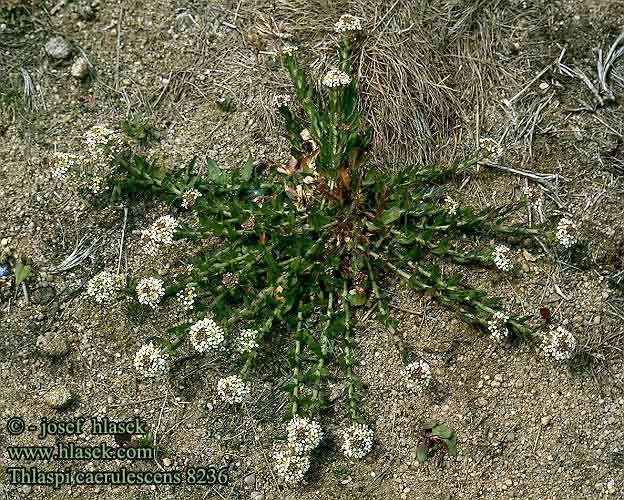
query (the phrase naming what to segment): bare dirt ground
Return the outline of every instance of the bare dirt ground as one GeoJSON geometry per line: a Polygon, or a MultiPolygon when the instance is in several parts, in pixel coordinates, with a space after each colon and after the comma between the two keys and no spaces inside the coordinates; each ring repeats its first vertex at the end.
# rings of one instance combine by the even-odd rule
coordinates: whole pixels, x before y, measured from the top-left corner
{"type": "MultiPolygon", "coordinates": [[[[32,432],[10,437],[3,426],[10,416],[21,415],[29,424],[47,418],[107,416],[118,421],[140,416],[157,436],[159,463],[72,462],[73,469],[117,470],[123,465],[148,470],[180,470],[190,465],[230,464],[230,485],[215,487],[36,487],[11,485],[1,471],[0,498],[9,499],[400,499],[575,499],[624,498],[624,326],[624,57],[616,64],[608,80],[614,99],[598,98],[581,79],[565,74],[560,65],[581,69],[596,83],[597,48],[606,52],[624,28],[624,3],[614,0],[325,2],[195,1],[96,1],[20,2],[5,0],[0,7],[0,264],[22,254],[30,259],[34,274],[26,281],[27,296],[8,278],[0,278],[0,465],[15,466],[4,451],[7,446],[53,444],[57,442],[100,443],[94,435],[37,439],[32,432]],[[366,17],[371,32],[361,56],[362,85],[377,133],[375,159],[391,168],[418,161],[446,162],[473,152],[480,136],[496,137],[504,145],[503,166],[554,176],[546,183],[545,227],[552,227],[566,213],[578,222],[583,244],[573,252],[527,242],[517,270],[503,277],[491,271],[468,270],[465,280],[503,298],[506,305],[540,322],[540,307],[548,307],[555,320],[574,332],[580,343],[572,365],[555,365],[529,345],[498,346],[425,298],[387,282],[405,342],[434,366],[436,389],[418,398],[402,389],[399,359],[384,330],[369,316],[358,332],[359,373],[365,385],[363,408],[376,433],[374,452],[361,462],[350,462],[340,454],[337,431],[346,421],[339,379],[332,389],[333,404],[323,420],[328,438],[315,455],[306,483],[296,490],[281,491],[270,468],[273,437],[282,433],[286,394],[277,389],[288,377],[287,367],[265,364],[253,387],[251,402],[235,415],[215,401],[215,379],[228,368],[225,359],[194,359],[162,381],[144,381],[132,370],[132,358],[144,339],[182,319],[183,312],[172,307],[150,314],[126,302],[105,308],[86,299],[84,283],[101,269],[121,267],[135,277],[157,269],[166,275],[191,249],[182,244],[165,257],[145,260],[137,232],[167,208],[152,204],[130,207],[125,230],[122,206],[91,206],[71,186],[52,176],[47,160],[54,151],[80,151],[85,131],[97,123],[117,127],[122,119],[138,116],[154,128],[143,148],[162,165],[175,170],[196,155],[200,166],[210,157],[225,167],[239,166],[249,156],[281,164],[288,156],[271,103],[272,95],[290,90],[287,76],[269,54],[282,39],[296,41],[310,66],[321,73],[331,52],[329,29],[338,15],[348,12],[366,17]],[[416,462],[420,426],[433,417],[444,422],[459,435],[458,458],[416,462]],[[66,410],[51,409],[45,395],[58,386],[68,388],[75,400],[66,410]],[[83,238],[91,253],[66,272],[53,272],[83,238]],[[72,55],[56,60],[46,53],[46,41],[60,35],[71,43],[72,55]],[[84,50],[93,73],[83,81],[71,76],[71,66],[84,50]],[[234,110],[223,111],[219,99],[232,99],[234,110]]],[[[465,204],[482,208],[513,196],[525,185],[526,177],[492,167],[455,185],[455,197],[465,204]]],[[[65,469],[66,463],[31,463],[45,470],[65,469]]]]}

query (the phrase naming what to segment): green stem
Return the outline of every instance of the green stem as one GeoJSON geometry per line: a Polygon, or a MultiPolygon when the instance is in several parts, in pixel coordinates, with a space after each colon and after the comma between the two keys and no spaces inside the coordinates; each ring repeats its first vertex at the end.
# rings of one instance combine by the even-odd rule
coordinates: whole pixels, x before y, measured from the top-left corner
{"type": "Polygon", "coordinates": [[[316,370],[318,379],[315,387],[312,393],[312,399],[316,401],[319,399],[320,388],[322,383],[322,376],[321,374],[325,365],[325,361],[327,357],[328,345],[328,340],[326,334],[328,328],[330,327],[332,319],[333,296],[333,292],[329,292],[329,296],[327,310],[327,322],[324,330],[322,331],[320,340],[321,354],[320,358],[318,361],[316,370]]]}
{"type": "Polygon", "coordinates": [[[302,319],[302,312],[298,309],[298,320],[296,332],[297,337],[295,341],[294,363],[293,374],[293,380],[294,386],[293,391],[292,414],[294,416],[298,414],[298,403],[300,378],[301,362],[300,358],[301,350],[301,342],[298,337],[301,329],[302,319]]]}
{"type": "Polygon", "coordinates": [[[353,366],[353,356],[352,349],[353,339],[351,334],[350,311],[347,295],[347,285],[345,281],[343,288],[343,305],[345,316],[345,354],[344,358],[346,370],[346,376],[348,388],[348,392],[349,410],[351,419],[355,421],[359,420],[359,415],[357,403],[357,389],[355,385],[352,366],[353,366]]]}

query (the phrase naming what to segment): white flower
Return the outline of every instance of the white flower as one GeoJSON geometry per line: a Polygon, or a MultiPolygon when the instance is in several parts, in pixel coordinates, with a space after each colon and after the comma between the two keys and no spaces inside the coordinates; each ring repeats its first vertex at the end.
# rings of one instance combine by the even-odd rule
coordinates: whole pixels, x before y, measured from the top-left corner
{"type": "Polygon", "coordinates": [[[480,139],[479,142],[480,148],[485,150],[494,160],[498,159],[504,154],[504,150],[501,144],[493,138],[486,137],[480,139]]]}
{"type": "Polygon", "coordinates": [[[345,14],[340,17],[338,22],[335,23],[335,31],[338,33],[342,33],[348,31],[362,31],[362,19],[351,15],[345,14]]]}
{"type": "Polygon", "coordinates": [[[273,456],[275,462],[274,469],[279,479],[285,483],[292,485],[296,484],[302,481],[310,465],[310,460],[308,454],[298,454],[289,445],[283,445],[275,448],[273,456]]]}
{"type": "Polygon", "coordinates": [[[141,232],[141,238],[145,243],[144,251],[153,256],[157,254],[160,245],[169,245],[173,244],[173,238],[179,223],[171,215],[165,215],[156,220],[149,228],[141,232]]]}
{"type": "Polygon", "coordinates": [[[142,346],[136,354],[134,361],[134,368],[146,377],[154,377],[166,374],[168,370],[167,361],[167,357],[163,350],[151,343],[149,343],[142,346]]]}
{"type": "Polygon", "coordinates": [[[509,332],[507,326],[507,322],[509,321],[509,317],[500,311],[493,312],[492,318],[488,321],[488,325],[487,327],[491,335],[495,340],[500,341],[504,338],[508,336],[509,332]]]}
{"type": "Polygon", "coordinates": [[[258,347],[258,343],[256,339],[258,334],[257,330],[249,329],[244,329],[240,334],[237,347],[239,352],[242,353],[250,352],[254,350],[258,347]]]}
{"type": "Polygon", "coordinates": [[[62,152],[55,152],[52,156],[50,161],[51,165],[55,167],[53,175],[58,178],[64,178],[68,171],[75,168],[79,160],[78,156],[70,153],[62,152]]]}
{"type": "Polygon", "coordinates": [[[501,245],[496,246],[492,254],[496,267],[501,270],[506,272],[510,271],[512,263],[507,255],[510,250],[506,245],[501,244],[501,245]]]}
{"type": "Polygon", "coordinates": [[[324,435],[321,427],[319,423],[306,417],[295,416],[290,421],[287,426],[288,443],[296,453],[301,454],[307,453],[319,445],[324,435]]]}
{"type": "Polygon", "coordinates": [[[242,403],[249,393],[249,388],[240,377],[236,375],[232,375],[219,380],[217,384],[217,389],[219,396],[223,402],[230,405],[242,403]]]}
{"type": "Polygon", "coordinates": [[[273,98],[273,105],[278,109],[284,106],[288,107],[288,106],[292,101],[291,96],[289,95],[275,95],[273,98]]]}
{"type": "Polygon", "coordinates": [[[448,196],[444,198],[444,202],[446,206],[449,215],[453,215],[452,216],[456,215],[457,211],[459,207],[458,203],[452,198],[448,196]]]}
{"type": "Polygon", "coordinates": [[[346,457],[360,459],[367,455],[372,449],[374,435],[373,430],[366,425],[361,423],[355,423],[343,432],[343,443],[342,448],[343,452],[346,457]]]}
{"type": "Polygon", "coordinates": [[[185,310],[189,310],[193,309],[194,305],[195,298],[197,297],[197,294],[192,286],[187,286],[178,292],[176,296],[178,300],[182,305],[185,310]]]}
{"type": "Polygon", "coordinates": [[[552,329],[545,337],[543,343],[543,349],[546,354],[554,358],[555,360],[560,361],[571,359],[573,357],[577,342],[574,336],[568,331],[562,327],[558,327],[552,329]]]}
{"type": "Polygon", "coordinates": [[[198,352],[203,353],[209,350],[216,350],[224,343],[224,332],[222,328],[216,324],[214,320],[207,318],[205,318],[192,325],[190,329],[190,340],[193,346],[198,352]]]}
{"type": "Polygon", "coordinates": [[[414,388],[420,391],[424,389],[430,385],[432,380],[432,371],[430,366],[425,360],[420,360],[411,363],[404,367],[405,374],[407,379],[406,386],[411,389],[414,388]]]}
{"type": "Polygon", "coordinates": [[[330,88],[349,85],[352,81],[349,75],[337,69],[330,69],[325,75],[322,80],[322,84],[330,88]]]}
{"type": "Polygon", "coordinates": [[[148,305],[155,309],[165,293],[164,283],[161,279],[153,277],[149,277],[147,278],[142,278],[138,283],[136,289],[138,300],[141,304],[148,305]]]}
{"type": "Polygon", "coordinates": [[[96,302],[100,303],[112,301],[125,284],[125,278],[123,275],[113,274],[107,271],[103,271],[90,279],[87,285],[87,294],[93,298],[96,302]]]}
{"type": "Polygon", "coordinates": [[[181,204],[184,209],[190,210],[194,205],[197,199],[202,196],[202,193],[196,189],[191,189],[183,192],[182,195],[182,200],[181,204]]]}
{"type": "Polygon", "coordinates": [[[576,232],[577,234],[577,227],[575,223],[571,220],[567,218],[562,218],[559,222],[557,226],[556,237],[559,242],[563,247],[568,248],[572,247],[573,245],[577,243],[576,232]]]}
{"type": "Polygon", "coordinates": [[[104,126],[96,125],[85,133],[85,140],[90,154],[93,160],[112,159],[111,153],[119,153],[123,149],[124,141],[122,136],[116,132],[104,126]],[[109,149],[106,152],[104,148],[109,149]]]}

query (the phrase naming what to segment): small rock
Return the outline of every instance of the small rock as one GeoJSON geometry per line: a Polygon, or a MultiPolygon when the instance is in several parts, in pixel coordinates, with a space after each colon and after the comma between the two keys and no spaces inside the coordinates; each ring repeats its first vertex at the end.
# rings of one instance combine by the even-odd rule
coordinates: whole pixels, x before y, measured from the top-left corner
{"type": "Polygon", "coordinates": [[[71,403],[72,397],[71,392],[64,386],[59,386],[61,387],[56,387],[48,391],[45,395],[44,400],[47,405],[54,409],[62,409],[66,407],[71,403]]]}
{"type": "Polygon", "coordinates": [[[244,477],[244,483],[249,487],[254,487],[256,483],[256,477],[255,473],[251,473],[244,477]]]}
{"type": "Polygon", "coordinates": [[[494,388],[497,388],[501,386],[501,382],[497,381],[498,380],[493,380],[490,385],[494,388]]]}
{"type": "Polygon", "coordinates": [[[65,59],[69,57],[71,53],[72,49],[71,45],[62,37],[54,37],[49,39],[45,46],[45,49],[49,56],[56,59],[65,59]]]}
{"type": "Polygon", "coordinates": [[[541,84],[540,82],[539,88],[542,90],[546,90],[551,86],[546,82],[542,82],[541,84]]]}
{"type": "Polygon", "coordinates": [[[71,70],[71,75],[77,79],[82,79],[86,77],[89,73],[89,64],[86,58],[82,56],[79,56],[72,65],[71,70]]]}
{"type": "Polygon", "coordinates": [[[170,467],[172,465],[172,461],[169,457],[163,459],[163,465],[166,467],[170,467]]]}
{"type": "Polygon", "coordinates": [[[66,355],[70,349],[65,338],[58,332],[49,332],[39,336],[36,342],[38,349],[44,354],[51,357],[60,357],[66,355]]]}
{"type": "Polygon", "coordinates": [[[36,289],[32,294],[32,302],[38,305],[43,305],[47,304],[53,300],[56,294],[56,290],[52,287],[48,286],[43,286],[36,289]]]}
{"type": "Polygon", "coordinates": [[[265,496],[263,493],[258,491],[253,491],[250,496],[250,500],[265,500],[265,496]]]}
{"type": "Polygon", "coordinates": [[[541,419],[541,423],[543,427],[544,427],[548,426],[551,422],[552,421],[552,417],[550,416],[543,416],[541,419]]]}
{"type": "Polygon", "coordinates": [[[615,481],[612,479],[610,479],[607,483],[606,485],[607,489],[607,493],[610,495],[614,495],[616,491],[615,485],[615,481]]]}
{"type": "Polygon", "coordinates": [[[501,374],[496,374],[494,378],[494,380],[499,382],[503,382],[503,378],[501,374]]]}

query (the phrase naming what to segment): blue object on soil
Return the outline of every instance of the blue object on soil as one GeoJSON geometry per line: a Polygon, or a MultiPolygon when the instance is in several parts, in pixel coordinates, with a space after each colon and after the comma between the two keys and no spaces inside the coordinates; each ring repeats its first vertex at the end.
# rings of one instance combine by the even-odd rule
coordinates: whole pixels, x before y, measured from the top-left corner
{"type": "Polygon", "coordinates": [[[0,278],[5,277],[10,275],[10,270],[8,267],[4,266],[0,266],[0,278]]]}

